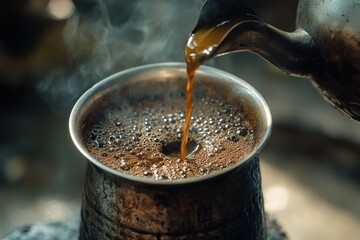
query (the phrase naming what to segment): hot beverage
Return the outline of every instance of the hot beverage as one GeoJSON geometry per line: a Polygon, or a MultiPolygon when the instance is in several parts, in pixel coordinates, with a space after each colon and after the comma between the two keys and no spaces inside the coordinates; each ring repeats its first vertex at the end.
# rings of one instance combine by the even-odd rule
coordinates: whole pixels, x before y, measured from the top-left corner
{"type": "Polygon", "coordinates": [[[149,99],[132,99],[132,104],[123,105],[120,101],[112,106],[108,106],[97,120],[93,120],[92,125],[87,127],[87,132],[85,136],[87,147],[92,154],[103,163],[119,171],[138,176],[152,177],[158,179],[177,179],[198,176],[215,172],[228,167],[241,160],[251,153],[257,142],[254,134],[256,127],[245,116],[241,110],[244,106],[240,104],[228,105],[224,99],[220,100],[206,96],[196,96],[193,104],[193,93],[195,72],[201,64],[209,58],[212,49],[217,46],[224,36],[237,22],[233,21],[227,21],[220,25],[203,29],[191,35],[185,48],[185,55],[187,66],[186,102],[184,106],[183,94],[165,99],[158,96],[153,96],[149,99]],[[185,113],[181,112],[185,108],[185,113]]]}
{"type": "Polygon", "coordinates": [[[188,154],[185,160],[181,160],[180,152],[185,116],[184,92],[178,91],[160,95],[152,95],[137,97],[124,101],[124,95],[99,111],[88,120],[83,133],[87,148],[92,155],[106,165],[118,171],[137,176],[172,180],[193,177],[197,177],[213,173],[226,168],[246,158],[254,149],[258,141],[255,119],[245,111],[247,107],[238,100],[228,104],[225,100],[201,94],[194,95],[192,122],[188,144],[188,154]]]}
{"type": "Polygon", "coordinates": [[[183,126],[185,119],[185,104],[184,100],[187,78],[184,64],[169,63],[144,66],[124,71],[105,79],[86,92],[78,101],[74,107],[70,118],[70,132],[76,146],[89,161],[85,177],[79,239],[145,239],[195,239],[199,240],[214,239],[234,240],[242,239],[266,240],[258,153],[270,134],[271,118],[266,102],[250,85],[230,74],[213,68],[201,67],[197,70],[194,93],[192,122],[188,144],[188,153],[185,159],[180,159],[180,152],[183,126]]]}
{"type": "Polygon", "coordinates": [[[202,29],[190,35],[190,36],[185,47],[185,58],[187,65],[187,73],[188,79],[186,89],[186,116],[183,129],[183,134],[181,148],[181,159],[185,159],[187,152],[187,143],[189,138],[189,134],[190,124],[192,112],[192,102],[193,92],[195,77],[195,73],[199,66],[208,60],[211,56],[212,50],[219,44],[226,33],[230,29],[238,22],[234,21],[227,21],[223,23],[223,24],[202,29]]]}

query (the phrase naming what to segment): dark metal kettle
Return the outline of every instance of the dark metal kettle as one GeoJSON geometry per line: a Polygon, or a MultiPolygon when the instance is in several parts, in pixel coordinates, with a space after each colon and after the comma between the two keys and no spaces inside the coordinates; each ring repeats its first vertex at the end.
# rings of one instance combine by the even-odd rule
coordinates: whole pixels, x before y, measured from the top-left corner
{"type": "Polygon", "coordinates": [[[197,25],[193,31],[193,34],[206,27],[219,25],[226,21],[237,20],[236,24],[231,27],[216,46],[212,46],[207,59],[217,56],[238,51],[251,51],[261,56],[288,74],[309,77],[322,95],[329,103],[353,119],[360,121],[360,0],[300,0],[298,5],[296,29],[294,32],[286,32],[278,29],[264,22],[241,0],[207,0],[203,5],[197,25]]]}

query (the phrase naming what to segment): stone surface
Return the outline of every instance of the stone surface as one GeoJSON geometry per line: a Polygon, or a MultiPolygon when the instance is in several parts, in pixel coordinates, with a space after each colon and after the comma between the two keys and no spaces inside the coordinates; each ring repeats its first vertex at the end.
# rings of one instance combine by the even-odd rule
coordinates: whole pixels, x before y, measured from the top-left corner
{"type": "MultiPolygon", "coordinates": [[[[76,219],[70,219],[66,221],[57,222],[51,223],[39,223],[23,227],[19,229],[14,231],[3,238],[2,240],[77,240],[79,235],[79,221],[76,217],[76,219]]],[[[267,221],[267,240],[286,240],[288,239],[285,232],[277,222],[275,219],[269,218],[267,221]]]]}
{"type": "Polygon", "coordinates": [[[79,221],[71,220],[70,221],[66,221],[50,223],[39,223],[23,227],[19,229],[14,231],[3,238],[3,240],[73,240],[78,239],[79,221]]]}

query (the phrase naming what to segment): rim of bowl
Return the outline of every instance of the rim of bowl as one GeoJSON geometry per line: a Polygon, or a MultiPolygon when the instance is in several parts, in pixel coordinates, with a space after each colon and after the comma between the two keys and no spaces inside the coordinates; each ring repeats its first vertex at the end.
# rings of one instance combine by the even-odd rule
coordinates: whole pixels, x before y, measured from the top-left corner
{"type": "Polygon", "coordinates": [[[69,123],[69,129],[72,140],[78,150],[93,164],[105,171],[119,177],[135,182],[154,185],[175,185],[199,182],[217,177],[233,170],[254,157],[262,148],[270,137],[272,125],[272,119],[269,107],[260,93],[248,83],[236,76],[225,71],[216,68],[205,66],[201,66],[196,73],[200,74],[203,72],[208,74],[221,75],[221,76],[236,82],[240,85],[246,88],[262,107],[264,120],[266,124],[265,130],[258,143],[250,154],[245,158],[231,166],[213,173],[197,177],[191,177],[182,179],[168,180],[163,180],[147,177],[143,177],[129,174],[118,171],[102,163],[89,153],[82,142],[80,131],[77,131],[76,126],[78,126],[79,116],[81,108],[98,92],[102,90],[102,87],[110,82],[120,78],[125,75],[135,74],[149,70],[160,69],[176,69],[186,71],[186,63],[170,62],[165,63],[159,63],[143,65],[127,69],[114,74],[100,81],[94,85],[84,93],[80,97],[74,105],[70,114],[69,123]]]}

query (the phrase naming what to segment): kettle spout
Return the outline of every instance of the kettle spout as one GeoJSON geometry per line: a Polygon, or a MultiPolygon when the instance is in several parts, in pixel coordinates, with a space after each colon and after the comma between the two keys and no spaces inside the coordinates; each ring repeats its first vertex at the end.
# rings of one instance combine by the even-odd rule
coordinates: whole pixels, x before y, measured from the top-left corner
{"type": "Polygon", "coordinates": [[[259,55],[267,60],[280,69],[289,74],[301,76],[312,76],[317,70],[321,62],[320,52],[312,38],[305,30],[299,29],[293,32],[288,32],[282,31],[260,20],[254,12],[241,0],[207,0],[201,10],[197,24],[188,40],[185,54],[188,62],[198,64],[200,64],[214,57],[234,52],[243,51],[250,51],[259,55]]]}
{"type": "Polygon", "coordinates": [[[293,75],[310,77],[316,75],[320,68],[322,62],[320,52],[311,36],[304,29],[298,29],[293,32],[285,32],[261,21],[250,20],[239,24],[226,33],[219,45],[213,50],[211,57],[220,56],[229,53],[241,51],[250,51],[259,55],[286,73],[293,75]]]}

